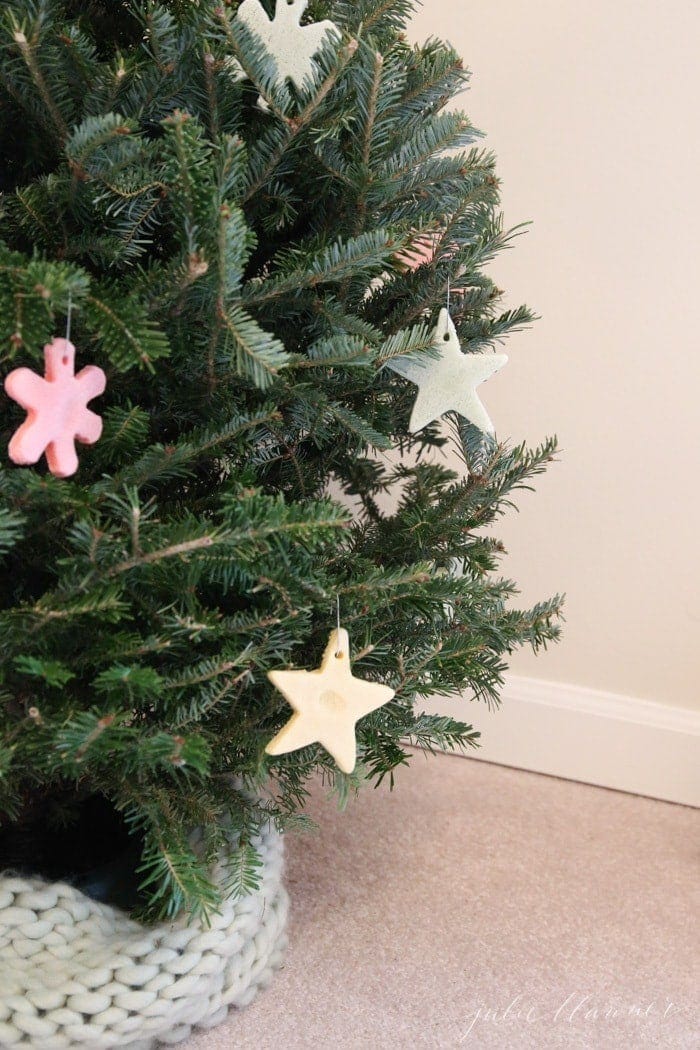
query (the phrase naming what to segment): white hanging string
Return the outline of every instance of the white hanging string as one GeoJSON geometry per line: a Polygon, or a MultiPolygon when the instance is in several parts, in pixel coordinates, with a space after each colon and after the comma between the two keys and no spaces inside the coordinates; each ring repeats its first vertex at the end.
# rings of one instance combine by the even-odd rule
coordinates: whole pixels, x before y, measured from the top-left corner
{"type": "Polygon", "coordinates": [[[70,342],[71,331],[72,311],[72,294],[70,291],[69,293],[67,314],[66,329],[66,335],[65,337],[67,342],[70,342]]]}

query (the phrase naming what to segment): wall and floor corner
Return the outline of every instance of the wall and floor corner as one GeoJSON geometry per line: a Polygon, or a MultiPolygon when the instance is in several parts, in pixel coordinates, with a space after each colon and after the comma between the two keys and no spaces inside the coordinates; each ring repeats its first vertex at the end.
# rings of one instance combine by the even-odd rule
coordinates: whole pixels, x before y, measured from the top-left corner
{"type": "MultiPolygon", "coordinates": [[[[700,356],[695,352],[692,310],[698,284],[700,143],[695,132],[700,79],[695,43],[700,35],[700,8],[694,0],[620,0],[616,3],[542,0],[534,6],[503,0],[491,4],[430,0],[413,19],[414,39],[433,35],[451,40],[474,73],[464,106],[498,157],[506,225],[532,220],[532,226],[491,269],[513,306],[527,301],[542,317],[533,330],[509,340],[510,365],[484,392],[501,437],[535,441],[556,431],[564,449],[561,461],[539,482],[537,496],[521,496],[521,513],[498,525],[510,553],[504,570],[522,583],[524,602],[564,589],[569,596],[564,641],[537,660],[525,652],[515,657],[502,708],[495,716],[474,705],[467,714],[485,732],[484,758],[691,804],[700,804],[700,695],[697,689],[700,573],[697,538],[700,494],[694,482],[700,457],[700,356]]],[[[464,714],[460,701],[441,702],[439,708],[464,714]]]]}

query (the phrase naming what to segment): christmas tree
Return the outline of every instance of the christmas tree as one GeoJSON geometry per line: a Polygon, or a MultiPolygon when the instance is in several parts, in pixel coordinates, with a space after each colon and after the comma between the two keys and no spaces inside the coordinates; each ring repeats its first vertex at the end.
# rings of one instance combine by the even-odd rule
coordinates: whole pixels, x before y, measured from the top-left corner
{"type": "Polygon", "coordinates": [[[441,416],[411,428],[412,410],[440,353],[434,329],[439,318],[470,364],[481,368],[504,338],[532,321],[528,308],[508,309],[485,268],[519,231],[503,227],[494,159],[465,115],[450,105],[469,77],[453,48],[436,40],[413,48],[403,34],[415,3],[393,0],[244,0],[8,0],[0,17],[0,343],[7,394],[0,398],[3,457],[0,480],[2,703],[0,707],[0,825],[21,828],[32,818],[70,825],[82,803],[101,796],[124,820],[139,847],[136,861],[147,916],[206,913],[218,903],[207,867],[222,845],[226,821],[241,833],[227,890],[238,894],[255,884],[258,860],[249,839],[270,816],[285,830],[303,825],[308,781],[321,771],[342,802],[363,783],[377,784],[409,760],[408,744],[433,750],[469,748],[480,735],[465,721],[423,713],[426,696],[460,694],[495,704],[510,652],[525,644],[537,649],[558,636],[559,596],[524,611],[511,606],[516,586],[497,574],[503,547],[488,529],[554,457],[554,439],[535,449],[500,442],[448,398],[441,416]],[[338,613],[352,643],[353,674],[393,695],[356,724],[358,765],[344,772],[321,742],[272,755],[265,750],[291,717],[290,704],[268,673],[317,668],[338,613]],[[82,404],[58,426],[51,382],[64,368],[66,391],[82,390],[82,404]],[[204,844],[195,850],[188,833],[202,826],[204,844]]]}

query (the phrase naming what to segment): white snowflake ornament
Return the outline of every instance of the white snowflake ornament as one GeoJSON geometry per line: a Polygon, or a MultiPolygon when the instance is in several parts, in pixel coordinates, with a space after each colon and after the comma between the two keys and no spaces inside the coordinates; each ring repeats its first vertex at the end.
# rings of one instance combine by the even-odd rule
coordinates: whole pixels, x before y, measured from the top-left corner
{"type": "Polygon", "coordinates": [[[440,352],[437,358],[406,358],[390,363],[389,367],[418,386],[419,390],[409,425],[410,432],[416,433],[451,410],[455,411],[483,432],[492,435],[494,427],[476,392],[476,387],[504,367],[508,360],[506,354],[466,354],[462,351],[454,324],[447,309],[442,309],[434,335],[434,348],[440,352]]]}
{"type": "Polygon", "coordinates": [[[277,0],[274,18],[270,19],[259,0],[244,0],[237,12],[237,16],[249,31],[261,39],[274,60],[280,80],[290,79],[298,90],[302,90],[305,79],[315,72],[314,58],[328,39],[339,39],[341,35],[336,25],[329,20],[301,26],[301,19],[308,5],[308,0],[277,0]]]}

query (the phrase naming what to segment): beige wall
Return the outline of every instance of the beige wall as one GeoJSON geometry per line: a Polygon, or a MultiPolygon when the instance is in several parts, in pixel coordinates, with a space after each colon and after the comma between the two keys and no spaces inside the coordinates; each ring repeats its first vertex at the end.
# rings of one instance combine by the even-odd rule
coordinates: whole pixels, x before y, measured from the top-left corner
{"type": "Polygon", "coordinates": [[[414,37],[441,36],[457,46],[475,75],[463,105],[498,155],[506,222],[534,221],[533,227],[491,271],[514,305],[525,300],[543,317],[533,330],[509,340],[510,366],[486,387],[485,398],[502,436],[535,440],[556,431],[565,450],[562,460],[539,484],[537,494],[520,497],[522,513],[500,527],[510,551],[506,570],[520,582],[527,601],[563,589],[569,593],[565,641],[538,659],[520,653],[512,663],[516,672],[688,707],[700,707],[698,636],[700,629],[700,489],[698,485],[700,365],[697,306],[700,296],[700,119],[699,0],[489,0],[428,0],[414,21],[414,37]]]}

